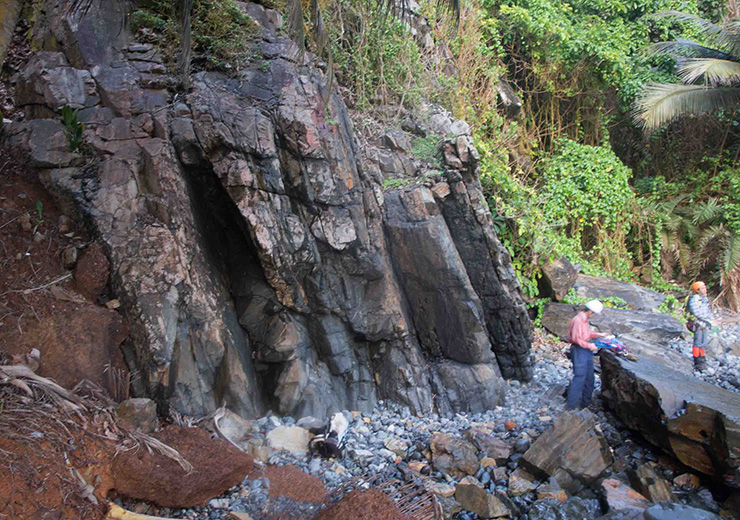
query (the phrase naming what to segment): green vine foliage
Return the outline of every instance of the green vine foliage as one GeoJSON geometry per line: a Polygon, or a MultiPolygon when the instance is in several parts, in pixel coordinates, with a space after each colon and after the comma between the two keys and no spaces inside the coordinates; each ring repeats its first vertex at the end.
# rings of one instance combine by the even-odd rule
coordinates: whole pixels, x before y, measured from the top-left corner
{"type": "Polygon", "coordinates": [[[628,182],[632,173],[614,154],[608,146],[597,147],[582,145],[570,140],[563,140],[558,145],[557,152],[544,163],[544,184],[542,190],[545,199],[543,213],[546,220],[557,226],[554,248],[574,262],[585,260],[584,270],[595,274],[606,272],[625,279],[629,274],[631,260],[625,241],[630,229],[631,211],[634,200],[634,194],[628,182]]]}
{"type": "MultiPolygon", "coordinates": [[[[566,295],[562,301],[564,303],[575,305],[584,305],[589,301],[593,300],[594,298],[579,296],[572,288],[566,295]]],[[[599,298],[599,300],[606,308],[627,309],[628,305],[624,299],[617,297],[608,297],[604,298],[599,298]]]]}

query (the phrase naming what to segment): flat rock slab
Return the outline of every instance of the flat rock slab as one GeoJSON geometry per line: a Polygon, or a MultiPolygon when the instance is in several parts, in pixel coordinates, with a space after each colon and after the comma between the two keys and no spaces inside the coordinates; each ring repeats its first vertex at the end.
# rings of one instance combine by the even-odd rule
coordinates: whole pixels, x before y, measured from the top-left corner
{"type": "Polygon", "coordinates": [[[720,520],[719,516],[710,512],[688,506],[676,504],[657,504],[647,509],[644,513],[645,520],[720,520]]]}
{"type": "Polygon", "coordinates": [[[615,479],[607,479],[602,482],[602,487],[607,505],[609,511],[623,512],[624,511],[642,511],[646,509],[650,506],[650,502],[644,496],[620,481],[615,479]]]}
{"type": "Polygon", "coordinates": [[[285,450],[293,452],[308,452],[308,444],[311,437],[310,433],[306,429],[296,426],[281,426],[274,429],[267,434],[267,441],[270,448],[281,450],[285,450]]]}
{"type": "MultiPolygon", "coordinates": [[[[667,314],[662,313],[606,308],[602,314],[591,319],[591,323],[597,330],[623,335],[628,335],[642,341],[665,344],[684,334],[685,328],[679,320],[667,314]]],[[[578,312],[582,306],[568,304],[546,303],[542,319],[543,326],[550,332],[566,340],[569,322],[578,312]]]]}
{"type": "Polygon", "coordinates": [[[596,420],[592,413],[585,411],[569,411],[562,414],[551,429],[542,434],[521,459],[522,466],[536,476],[543,478],[553,476],[564,489],[572,493],[578,491],[580,483],[586,484],[594,482],[614,462],[611,452],[605,440],[595,432],[596,420]]]}
{"type": "Polygon", "coordinates": [[[740,487],[740,395],[728,391],[667,367],[648,358],[641,358],[636,362],[626,360],[608,352],[601,352],[603,394],[608,404],[631,429],[638,431],[651,443],[676,456],[683,464],[735,487],[740,487]]]}
{"type": "Polygon", "coordinates": [[[591,299],[598,299],[612,297],[617,297],[623,299],[632,310],[649,311],[656,309],[665,301],[665,296],[655,291],[636,285],[618,281],[609,278],[592,276],[579,274],[573,286],[574,290],[578,296],[591,299]]]}

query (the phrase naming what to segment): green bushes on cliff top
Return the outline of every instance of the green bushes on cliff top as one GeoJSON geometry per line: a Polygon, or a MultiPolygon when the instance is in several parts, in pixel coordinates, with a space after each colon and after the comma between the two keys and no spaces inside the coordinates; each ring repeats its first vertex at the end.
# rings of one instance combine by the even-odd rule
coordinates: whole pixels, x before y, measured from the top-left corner
{"type": "MultiPolygon", "coordinates": [[[[218,70],[226,71],[238,69],[251,58],[251,45],[260,27],[231,0],[194,0],[191,19],[192,27],[193,65],[195,69],[218,70]]],[[[159,42],[170,64],[175,63],[179,57],[180,47],[180,14],[177,10],[178,3],[165,0],[139,0],[130,19],[131,31],[137,34],[142,28],[151,31],[159,38],[159,42]]]]}

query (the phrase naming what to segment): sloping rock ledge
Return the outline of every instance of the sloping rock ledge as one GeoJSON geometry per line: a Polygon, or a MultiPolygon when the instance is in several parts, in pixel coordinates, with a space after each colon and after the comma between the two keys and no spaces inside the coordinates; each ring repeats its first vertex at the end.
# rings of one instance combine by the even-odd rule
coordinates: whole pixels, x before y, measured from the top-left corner
{"type": "Polygon", "coordinates": [[[628,427],[641,433],[646,440],[676,457],[684,464],[731,486],[740,488],[740,395],[725,390],[674,370],[647,358],[641,358],[636,362],[620,358],[609,352],[602,352],[600,356],[602,368],[602,393],[608,404],[625,423],[628,427]]]}

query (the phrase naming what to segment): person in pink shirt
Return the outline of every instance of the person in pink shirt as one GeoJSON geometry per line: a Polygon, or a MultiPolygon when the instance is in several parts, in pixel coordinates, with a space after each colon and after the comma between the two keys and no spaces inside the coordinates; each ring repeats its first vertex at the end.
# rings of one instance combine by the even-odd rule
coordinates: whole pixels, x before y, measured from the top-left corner
{"type": "Polygon", "coordinates": [[[568,340],[571,344],[570,356],[572,361],[574,374],[567,393],[567,408],[573,410],[587,407],[590,403],[594,387],[594,369],[593,356],[598,349],[592,340],[607,336],[607,334],[593,332],[590,328],[589,321],[592,316],[603,312],[603,304],[597,300],[588,301],[585,306],[570,322],[568,332],[568,340]]]}

